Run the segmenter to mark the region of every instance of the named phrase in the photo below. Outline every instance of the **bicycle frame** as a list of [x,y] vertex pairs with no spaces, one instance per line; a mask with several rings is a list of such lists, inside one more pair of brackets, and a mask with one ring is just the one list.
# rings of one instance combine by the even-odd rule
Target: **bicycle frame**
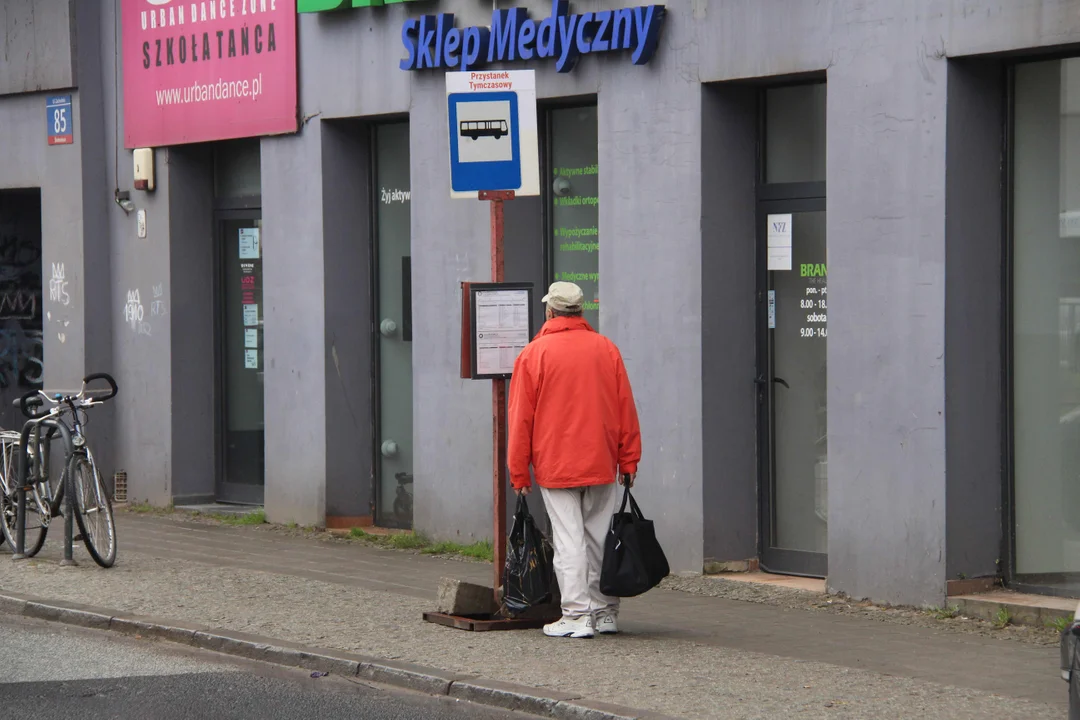
[[[20,398],[19,403],[24,415],[28,418],[21,431],[18,454],[15,543],[13,560],[26,559],[25,546],[26,524],[26,493],[31,487],[28,481],[28,449],[30,440],[33,435],[36,449],[35,457],[41,467],[47,467],[52,431],[60,433],[65,449],[65,459],[61,485],[64,498],[64,548],[61,566],[75,565],[73,558],[74,492],[74,476],[75,460],[85,457],[91,465],[96,478],[97,468],[87,449],[79,411],[110,399],[117,394],[117,386],[111,376],[102,373],[90,375],[83,379],[83,388],[77,396],[62,396],[58,394],[52,400],[44,392],[30,393]],[[106,379],[111,387],[110,395],[100,400],[86,400],[87,383],[97,379]],[[54,404],[52,409],[40,415],[30,413],[28,400],[38,395]],[[70,429],[64,421],[64,415],[69,409],[72,415]],[[55,512],[50,501],[48,510],[50,517]],[[48,483],[48,474],[44,478]]]

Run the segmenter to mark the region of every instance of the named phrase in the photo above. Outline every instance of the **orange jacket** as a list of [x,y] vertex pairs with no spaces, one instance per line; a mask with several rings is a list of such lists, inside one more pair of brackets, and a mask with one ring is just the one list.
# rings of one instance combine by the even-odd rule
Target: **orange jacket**
[[509,389],[509,413],[508,462],[512,487],[521,488],[531,485],[529,468],[531,462],[538,484],[548,488],[564,488],[606,484],[615,481],[617,472],[635,474],[641,453],[640,428],[630,385],[620,352],[612,341],[597,333],[584,318],[557,317],[545,323],[534,340],[525,347],[516,360]]

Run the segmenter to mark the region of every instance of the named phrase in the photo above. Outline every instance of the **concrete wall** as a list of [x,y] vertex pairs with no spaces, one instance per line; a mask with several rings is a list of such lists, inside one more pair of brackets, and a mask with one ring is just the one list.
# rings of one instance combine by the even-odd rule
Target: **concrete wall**
[[[110,253],[108,293],[102,315],[110,319],[111,371],[121,388],[115,404],[115,466],[128,472],[129,499],[165,505],[172,501],[174,467],[172,398],[173,370],[171,315],[153,315],[154,300],[163,301],[166,308],[177,305],[171,280],[172,223],[182,227],[191,218],[170,216],[172,191],[167,150],[156,151],[156,190],[151,193],[133,190],[132,154],[122,148],[123,109],[116,92],[123,82],[123,66],[117,67],[114,51],[120,29],[117,13],[119,0],[103,0],[97,4],[97,29],[100,39],[100,72],[102,133],[92,140],[102,148],[103,176],[91,191],[102,205],[103,224],[92,231],[107,234]],[[128,191],[136,208],[146,210],[147,237],[137,238],[136,212],[126,213],[114,200],[116,190]],[[176,418],[178,431],[202,431],[182,422],[187,419],[182,405]],[[175,291],[189,293],[192,289],[181,284]],[[155,299],[155,288],[163,294]]]
[[[103,46],[99,11],[93,4],[72,2],[71,6],[75,19],[76,36],[83,40],[76,43],[77,66],[83,68],[79,76],[79,129],[83,140],[80,150],[82,158],[82,209],[81,276],[85,279],[82,287],[76,289],[82,294],[84,343],[81,360],[61,375],[61,381],[75,383],[88,374],[111,371],[113,367],[111,292],[111,245],[109,235],[101,230],[106,226],[109,204],[106,176],[107,156],[102,138],[107,131],[103,87]],[[110,489],[115,468],[115,402],[94,410],[93,429],[89,431],[93,444],[95,461]],[[63,312],[58,315],[54,309],[52,320],[62,349],[67,343]],[[51,291],[56,273],[51,264],[48,269]],[[99,380],[94,387],[105,387]]]
[[[42,310],[41,351],[44,361],[44,385],[47,389],[77,390],[85,374],[111,369],[111,320],[107,308],[110,268],[109,236],[101,231],[106,205],[100,189],[104,183],[104,155],[101,140],[104,124],[100,67],[101,45],[97,12],[86,4],[63,2],[36,3],[12,1],[0,8],[0,21],[4,30],[0,40],[0,55],[23,60],[0,64],[0,97],[0,125],[3,129],[3,160],[0,164],[0,188],[41,188],[42,273],[41,294],[37,301]],[[73,91],[74,143],[64,146],[47,146],[45,94],[11,94],[74,87],[75,32],[85,38],[76,57],[83,66],[82,91]],[[90,433],[98,465],[110,480],[113,467],[111,407],[95,410]],[[28,389],[15,387],[0,393],[0,403],[5,408],[0,418],[4,426],[18,427],[23,419],[8,409],[10,399]]]
[[[83,201],[82,152],[86,138],[81,131],[81,124],[76,125],[75,143],[67,146],[47,146],[44,96],[24,95],[0,98],[0,127],[4,127],[5,143],[14,156],[10,162],[0,163],[0,188],[39,187],[42,191],[42,295],[37,301],[43,305],[42,350],[44,361],[44,382],[47,387],[76,388],[84,374],[85,334],[85,270],[83,266]],[[53,263],[64,264],[64,293],[56,301],[50,300],[49,289]],[[0,393],[0,401],[6,406],[11,395],[17,396],[27,389],[16,389],[11,393]],[[16,418],[10,416],[8,423],[17,424]]]
[[[641,492],[677,570],[700,570],[704,547],[719,554],[752,554],[757,528],[745,510],[756,498],[751,388],[736,386],[737,364],[752,374],[751,325],[735,308],[751,306],[737,292],[747,279],[721,290],[697,275],[687,284],[686,269],[703,267],[702,206],[706,228],[719,228],[753,246],[753,226],[745,214],[722,215],[724,190],[748,189],[733,169],[717,170],[718,146],[702,119],[724,122],[716,105],[703,107],[700,83],[829,70],[829,226],[835,299],[831,328],[831,535],[833,587],[880,599],[936,600],[943,591],[945,574],[944,337],[944,204],[945,62],[933,54],[948,25],[908,19],[934,15],[909,6],[901,13],[881,2],[853,8],[844,3],[743,2],[722,4],[672,2],[658,55],[648,67],[630,67],[623,58],[584,58],[575,73],[559,76],[546,69],[538,74],[541,98],[596,93],[601,121],[601,263],[605,289],[603,328],[623,349],[632,377],[659,373],[664,383],[635,382],[646,442]],[[482,206],[448,200],[442,74],[397,72],[397,32],[408,7],[301,17],[301,106],[304,117],[372,116],[409,110],[412,135],[415,362],[416,527],[439,537],[485,537],[490,523],[488,386],[457,379],[457,282],[488,277],[486,211]],[[641,286],[673,287],[675,294],[662,314],[643,299]],[[710,346],[724,336],[743,340],[716,350],[723,371],[704,381]],[[318,167],[298,158],[289,188],[317,179]],[[460,25],[485,21],[488,8],[457,7]],[[721,256],[719,246],[708,266],[746,267],[745,255]],[[736,494],[741,500],[726,505],[739,521],[721,511],[707,524],[703,518]],[[702,413],[722,403],[726,410],[703,427]],[[702,482],[705,443],[710,448],[709,485]],[[698,176],[705,155],[712,162],[701,183],[684,181]],[[719,313],[703,331],[702,307]],[[872,180],[845,170],[868,166]],[[869,49],[880,39],[888,52]]]
[[[75,87],[76,56],[75,49],[76,25],[76,2],[72,0],[5,0],[0,6],[0,56],[5,60],[0,65],[0,95],[42,91]],[[96,38],[87,38],[92,46],[97,47]],[[88,70],[93,74],[97,70],[92,65]],[[94,5],[84,2],[79,5]]]
[[[942,49],[952,58],[969,55],[1036,50],[1040,48],[1071,45],[1080,42],[1080,16],[1076,0],[1010,0],[1006,2],[991,0],[976,0],[960,4],[952,3],[946,12],[947,31],[941,35],[944,45]],[[933,7],[938,4],[926,0],[927,5]]]

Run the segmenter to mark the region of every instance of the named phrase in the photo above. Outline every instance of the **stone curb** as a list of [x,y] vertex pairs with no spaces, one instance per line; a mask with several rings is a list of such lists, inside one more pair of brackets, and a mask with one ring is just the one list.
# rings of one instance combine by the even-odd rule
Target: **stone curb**
[[585,699],[564,693],[457,674],[420,666],[353,655],[339,651],[311,648],[271,638],[183,623],[115,613],[105,609],[58,601],[48,601],[6,592],[0,595],[0,613],[17,615],[98,630],[108,630],[122,634],[177,643],[251,660],[362,679],[381,684],[437,696],[446,696],[474,703],[561,720],[675,720],[669,716]]

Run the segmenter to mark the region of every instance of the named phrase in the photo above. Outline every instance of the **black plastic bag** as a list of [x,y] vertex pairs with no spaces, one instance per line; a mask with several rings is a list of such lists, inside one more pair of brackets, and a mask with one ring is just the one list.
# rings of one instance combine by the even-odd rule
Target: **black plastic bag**
[[1080,621],[1072,621],[1060,634],[1060,669],[1064,680],[1068,681],[1073,670],[1076,658],[1078,640],[1076,631],[1080,629]]
[[[600,591],[606,595],[617,597],[635,597],[658,585],[670,572],[668,561],[656,538],[653,522],[645,519],[627,486],[620,510],[613,515],[606,540],[600,580]],[[628,501],[632,511],[626,512]]]
[[552,595],[553,548],[536,525],[533,517],[530,513],[525,496],[519,494],[512,526],[509,534],[506,561],[503,574],[503,602],[506,609],[511,615],[519,614],[534,606],[549,602]]
[[1080,636],[1080,619],[1074,619],[1066,629],[1060,635],[1062,678],[1069,682],[1069,720],[1080,720]]

